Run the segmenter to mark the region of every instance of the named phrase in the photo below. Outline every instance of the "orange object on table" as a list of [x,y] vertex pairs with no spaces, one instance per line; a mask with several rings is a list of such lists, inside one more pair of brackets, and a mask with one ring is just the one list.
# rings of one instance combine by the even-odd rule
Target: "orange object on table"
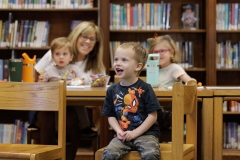
[[35,71],[34,67],[36,63],[36,55],[34,55],[33,59],[30,59],[28,55],[25,53],[22,54],[22,55],[24,59],[23,59],[22,63],[23,61],[22,72],[22,81],[25,82],[34,82],[35,80]]

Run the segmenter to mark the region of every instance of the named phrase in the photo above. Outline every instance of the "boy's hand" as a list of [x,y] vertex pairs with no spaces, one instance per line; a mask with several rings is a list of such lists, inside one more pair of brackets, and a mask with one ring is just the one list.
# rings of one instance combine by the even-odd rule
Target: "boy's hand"
[[117,134],[117,138],[124,141],[125,139],[126,132],[125,132],[121,130],[122,131],[118,131]]
[[38,82],[44,82],[44,75],[40,74],[38,80]]
[[137,136],[136,132],[133,131],[135,130],[131,131],[125,131],[125,133],[126,133],[124,138],[123,141],[130,141],[136,138]]

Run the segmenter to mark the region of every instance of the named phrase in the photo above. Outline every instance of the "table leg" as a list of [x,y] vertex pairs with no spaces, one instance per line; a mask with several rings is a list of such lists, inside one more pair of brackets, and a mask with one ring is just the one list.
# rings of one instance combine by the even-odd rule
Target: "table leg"
[[212,160],[213,158],[213,123],[213,98],[203,98],[202,115],[202,159],[205,160]]
[[213,140],[214,144],[213,153],[213,160],[222,160],[223,156],[223,144],[222,140],[223,134],[223,107],[222,109],[223,103],[223,98],[221,97],[215,97],[214,100],[214,126],[213,124],[214,131],[214,135]]

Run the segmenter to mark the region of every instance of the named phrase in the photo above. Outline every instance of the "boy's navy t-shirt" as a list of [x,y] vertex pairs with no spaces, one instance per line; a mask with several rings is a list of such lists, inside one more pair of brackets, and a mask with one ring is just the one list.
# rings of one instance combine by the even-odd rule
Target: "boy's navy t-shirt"
[[[129,130],[133,130],[140,126],[144,122],[148,115],[148,114],[161,109],[159,102],[150,84],[145,82],[140,79],[139,78],[137,82],[129,86],[121,86],[120,83],[114,84],[109,87],[107,91],[106,97],[104,102],[104,106],[102,112],[103,116],[111,117],[115,117],[119,123],[120,126],[124,131]],[[157,121],[142,135],[153,135],[159,138],[160,134],[159,127]]]

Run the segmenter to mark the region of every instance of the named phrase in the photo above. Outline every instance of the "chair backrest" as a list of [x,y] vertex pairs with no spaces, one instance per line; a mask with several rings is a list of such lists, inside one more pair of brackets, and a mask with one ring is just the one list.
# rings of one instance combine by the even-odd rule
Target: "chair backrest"
[[[114,83],[116,83],[120,82],[120,80],[115,74],[114,79]],[[143,80],[145,83],[146,81],[146,76],[139,76],[139,78]]]
[[65,157],[66,129],[66,81],[60,81],[58,82],[41,83],[33,82],[4,82],[0,83],[0,110],[17,110],[28,111],[32,110],[39,111],[58,111],[58,146],[62,148],[63,157]]
[[183,155],[184,133],[184,114],[186,114],[187,123],[186,130],[187,128],[186,137],[186,143],[193,144],[194,144],[195,148],[195,152],[196,151],[197,141],[197,92],[197,86],[196,82],[195,84],[190,83],[186,85],[181,84],[183,83],[178,82],[173,85],[172,96],[172,160],[178,160],[182,159]]

